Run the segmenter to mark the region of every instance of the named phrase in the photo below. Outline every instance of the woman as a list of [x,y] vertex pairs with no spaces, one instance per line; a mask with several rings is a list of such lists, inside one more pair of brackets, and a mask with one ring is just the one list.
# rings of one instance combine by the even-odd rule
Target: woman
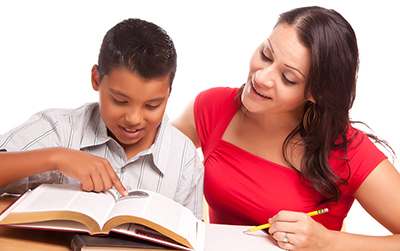
[[[189,136],[197,147],[201,147],[204,155],[205,173],[204,192],[210,207],[210,219],[211,223],[258,225],[270,222],[269,232],[277,240],[280,247],[289,250],[397,250],[400,243],[400,201],[400,175],[384,154],[376,148],[369,138],[380,143],[384,143],[372,135],[367,135],[353,127],[348,113],[354,102],[359,59],[356,37],[350,24],[337,12],[318,7],[306,7],[292,10],[281,15],[269,38],[262,43],[252,56],[247,82],[240,88],[213,88],[200,93],[172,124]],[[395,235],[384,237],[360,236],[339,231],[355,198],[365,209]],[[328,213],[310,217],[305,213],[328,207]]]

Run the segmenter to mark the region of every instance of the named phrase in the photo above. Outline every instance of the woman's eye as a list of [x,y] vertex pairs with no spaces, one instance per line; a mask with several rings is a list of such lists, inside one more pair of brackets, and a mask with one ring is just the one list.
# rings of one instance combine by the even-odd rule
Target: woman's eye
[[291,85],[295,85],[297,83],[292,81],[290,81],[283,73],[282,76],[285,82]]
[[264,52],[263,48],[261,51],[260,49],[261,58],[262,56],[263,60],[270,62],[273,61],[271,59],[267,57],[264,53]]

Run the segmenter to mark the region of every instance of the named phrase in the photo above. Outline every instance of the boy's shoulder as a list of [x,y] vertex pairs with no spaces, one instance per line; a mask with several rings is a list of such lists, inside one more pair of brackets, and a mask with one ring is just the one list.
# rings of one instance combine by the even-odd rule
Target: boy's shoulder
[[99,126],[103,127],[103,123],[100,114],[98,101],[91,103],[87,103],[77,108],[52,108],[43,111],[36,114],[36,117],[43,117],[48,123],[53,124],[57,123],[59,130],[63,131],[78,130],[83,133],[87,133],[90,131],[95,131]]
[[87,103],[77,108],[52,108],[44,111],[43,114],[48,113],[49,119],[52,117],[61,123],[65,123],[69,124],[72,123],[76,126],[80,125],[84,127],[88,124],[98,124],[100,116],[99,105],[97,101],[92,103]]
[[87,103],[77,108],[53,108],[48,110],[50,110],[57,114],[58,114],[61,116],[91,116],[94,112],[98,112],[99,104],[98,102],[95,102],[91,103]]
[[8,131],[4,134],[0,136],[0,147],[9,151],[18,151],[28,149],[37,149],[52,146],[59,146],[80,149],[82,141],[92,135],[99,135],[104,132],[106,135],[106,130],[98,126],[101,121],[99,118],[98,103],[90,103],[75,109],[59,108],[50,108],[37,112],[22,124]]
[[196,148],[192,141],[191,141],[189,137],[188,137],[178,129],[172,125],[169,119],[167,114],[165,113],[162,121],[162,125],[161,132],[159,133],[164,134],[163,138],[167,136],[170,140],[168,141],[171,147],[173,147],[179,145],[185,145],[190,148]]

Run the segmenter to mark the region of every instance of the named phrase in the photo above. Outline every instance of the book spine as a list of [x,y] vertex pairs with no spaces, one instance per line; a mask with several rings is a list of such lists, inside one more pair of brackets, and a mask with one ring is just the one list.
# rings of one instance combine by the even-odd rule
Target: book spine
[[84,244],[84,242],[81,238],[79,234],[75,234],[70,243],[71,250],[74,251],[81,251],[82,248]]

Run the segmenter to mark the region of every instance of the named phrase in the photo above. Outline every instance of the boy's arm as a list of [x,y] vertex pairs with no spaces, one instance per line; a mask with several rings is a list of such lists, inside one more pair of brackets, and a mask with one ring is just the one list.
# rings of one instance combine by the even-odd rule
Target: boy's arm
[[48,171],[55,170],[81,182],[81,189],[87,191],[98,191],[109,190],[113,185],[121,195],[127,195],[127,192],[113,169],[107,160],[81,151],[59,147],[52,147],[35,150],[18,152],[0,152],[0,182],[0,187],[4,186],[20,179]]

